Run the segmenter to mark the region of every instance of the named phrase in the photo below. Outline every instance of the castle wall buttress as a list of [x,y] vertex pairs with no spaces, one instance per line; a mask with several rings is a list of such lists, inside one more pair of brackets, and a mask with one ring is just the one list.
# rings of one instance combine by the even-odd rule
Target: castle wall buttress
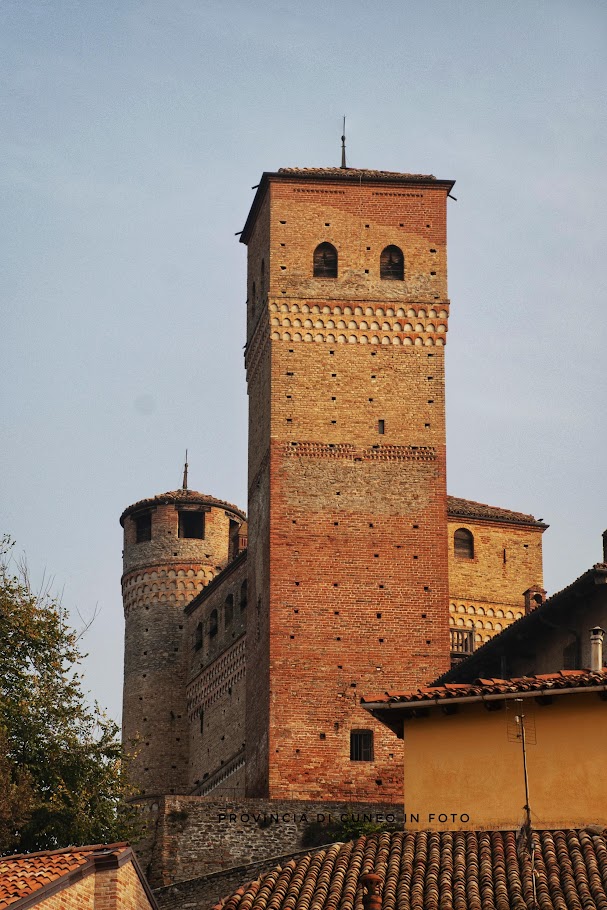
[[[427,682],[447,668],[449,660],[444,397],[444,344],[449,306],[446,293],[446,194],[452,183],[393,175],[390,181],[364,172],[333,175],[282,173],[265,175],[243,236],[250,250],[247,366],[250,404],[249,495],[251,615],[257,609],[255,632],[249,624],[247,636],[247,795],[277,798],[354,798],[380,801],[400,796],[402,776],[393,740],[359,708],[360,695],[379,689],[387,678],[396,689]],[[324,242],[337,252],[337,277],[314,275],[316,248]],[[395,262],[404,255],[404,277],[383,271],[388,249]],[[251,305],[252,284],[268,293]]]

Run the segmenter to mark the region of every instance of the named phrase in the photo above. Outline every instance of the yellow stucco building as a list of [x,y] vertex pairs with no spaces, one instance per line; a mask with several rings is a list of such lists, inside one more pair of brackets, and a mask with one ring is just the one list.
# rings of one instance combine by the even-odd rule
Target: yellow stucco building
[[479,680],[474,684],[455,684],[421,689],[414,693],[363,699],[363,706],[404,740],[405,825],[408,830],[514,829],[528,822],[537,830],[607,824],[607,793],[603,784],[607,747],[607,671],[603,668],[592,671],[570,671],[506,680]]

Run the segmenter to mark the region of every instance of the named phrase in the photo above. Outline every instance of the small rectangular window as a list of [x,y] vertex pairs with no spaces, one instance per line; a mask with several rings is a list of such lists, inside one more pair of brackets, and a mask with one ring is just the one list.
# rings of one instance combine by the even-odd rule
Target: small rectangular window
[[183,538],[204,539],[204,512],[197,512],[179,511],[179,521],[178,534],[179,538]]
[[136,531],[136,543],[150,541],[152,536],[151,531],[152,516],[150,512],[136,516],[134,519]]
[[385,422],[383,419],[379,419],[378,422],[378,432],[381,436],[385,433]]
[[352,730],[350,733],[350,761],[373,761],[373,731],[369,730]]

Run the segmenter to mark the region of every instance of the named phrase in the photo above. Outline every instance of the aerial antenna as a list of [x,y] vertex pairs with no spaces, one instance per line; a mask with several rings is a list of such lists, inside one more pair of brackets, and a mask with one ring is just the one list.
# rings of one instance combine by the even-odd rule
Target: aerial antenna
[[183,476],[182,487],[183,491],[188,489],[188,451],[186,448],[185,459]]
[[525,820],[522,826],[518,843],[519,849],[526,853],[529,859],[533,892],[534,905],[537,906],[535,859],[535,850],[533,841],[527,760],[527,744],[536,744],[535,725],[533,716],[526,715],[522,710],[523,706],[523,699],[515,699],[515,705],[521,713],[515,715],[514,724],[508,721],[508,738],[512,741],[519,740],[521,747],[525,795],[524,816]]
[[346,153],[345,142],[346,138],[345,133],[345,124],[346,118],[344,115],[343,120],[343,126],[341,140],[342,144],[341,157],[341,168],[347,168],[346,161]]

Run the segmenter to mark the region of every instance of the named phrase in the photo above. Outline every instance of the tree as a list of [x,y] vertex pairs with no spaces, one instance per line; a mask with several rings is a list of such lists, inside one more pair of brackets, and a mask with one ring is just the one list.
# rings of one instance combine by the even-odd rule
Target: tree
[[47,586],[37,594],[32,591],[26,571],[15,566],[11,559],[12,543],[6,536],[0,543],[0,853],[34,851],[73,845],[135,839],[139,831],[135,810],[129,807],[124,758],[116,724],[95,706],[91,708],[86,702],[78,669],[82,659],[75,632],[67,625],[61,603],[51,595]]

